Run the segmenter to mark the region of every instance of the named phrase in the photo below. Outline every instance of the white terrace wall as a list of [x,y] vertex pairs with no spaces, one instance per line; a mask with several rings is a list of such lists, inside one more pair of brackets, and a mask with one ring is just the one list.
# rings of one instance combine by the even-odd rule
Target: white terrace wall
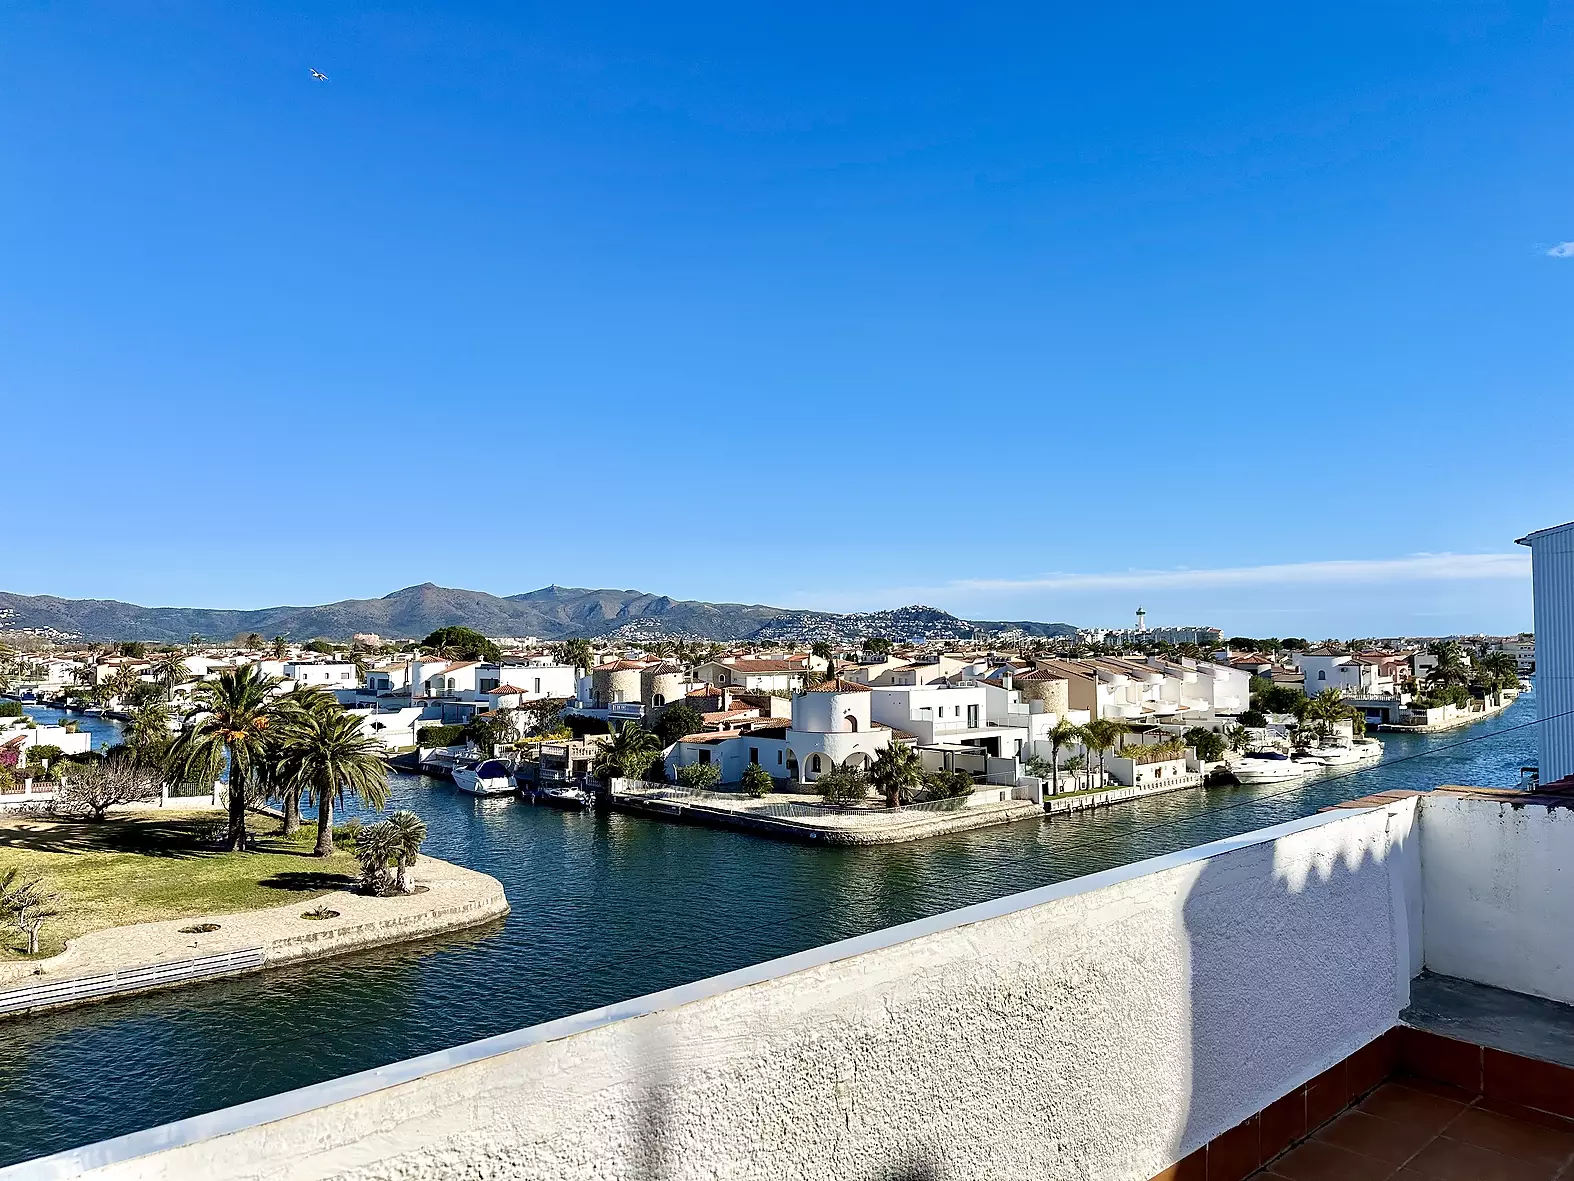
[[1394,1025],[1410,982],[1404,863],[1414,860],[1413,799],[1386,808],[1332,813],[939,916],[648,997],[21,1166],[17,1177],[174,1178],[714,1178],[1065,1178],[1118,1181],[1149,1177]]
[[1478,798],[1441,791],[1426,794],[1422,810],[1425,966],[1432,971],[1574,1004],[1574,811],[1541,801]]

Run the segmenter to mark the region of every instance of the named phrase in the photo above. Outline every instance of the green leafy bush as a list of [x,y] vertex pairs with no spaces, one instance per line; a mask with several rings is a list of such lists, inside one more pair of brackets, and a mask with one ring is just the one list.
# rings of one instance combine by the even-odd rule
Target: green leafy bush
[[870,793],[870,785],[867,775],[863,772],[843,767],[833,767],[818,776],[812,785],[825,803],[842,805],[858,803],[867,799]]
[[1240,724],[1248,728],[1257,729],[1263,728],[1268,724],[1266,716],[1259,710],[1248,710],[1240,715]]
[[0,701],[0,717],[20,717],[25,716],[25,711],[21,703],[16,701]]
[[740,783],[742,791],[747,795],[757,798],[770,794],[774,787],[774,781],[764,767],[756,763],[750,763],[743,772]]
[[692,789],[702,790],[711,788],[720,782],[721,775],[719,767],[712,763],[695,763],[680,767],[677,772],[677,780],[679,784]]
[[433,725],[420,727],[417,732],[417,742],[422,747],[443,747],[457,745],[464,741],[466,728],[464,725],[455,724],[453,725]]
[[63,756],[62,750],[57,746],[49,744],[31,745],[27,750],[26,759],[29,764],[47,762],[52,765],[60,760]]
[[974,779],[968,772],[960,770],[930,772],[925,777],[925,786],[919,794],[919,800],[930,801],[962,798],[971,794],[975,787]]
[[1183,739],[1185,744],[1195,749],[1200,760],[1204,762],[1216,762],[1223,758],[1226,748],[1226,743],[1222,736],[1214,731],[1203,727],[1193,727],[1185,732]]

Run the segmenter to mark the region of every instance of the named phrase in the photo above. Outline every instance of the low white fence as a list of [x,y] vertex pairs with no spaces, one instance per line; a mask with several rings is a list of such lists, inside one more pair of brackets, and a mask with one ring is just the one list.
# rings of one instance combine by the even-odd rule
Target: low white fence
[[36,1008],[83,1001],[246,971],[261,967],[264,961],[264,951],[261,946],[203,957],[39,984],[0,993],[0,1016],[23,1013]]

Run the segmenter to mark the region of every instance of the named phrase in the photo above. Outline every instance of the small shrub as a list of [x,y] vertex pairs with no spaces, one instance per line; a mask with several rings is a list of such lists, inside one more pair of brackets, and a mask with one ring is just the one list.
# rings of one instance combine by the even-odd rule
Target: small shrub
[[25,716],[25,711],[21,703],[16,701],[0,701],[0,717],[21,717]]
[[62,750],[57,746],[49,744],[31,745],[27,750],[26,757],[29,764],[41,763],[46,762],[52,765],[60,760],[63,756]]
[[363,828],[359,819],[353,818],[344,824],[335,826],[333,832],[333,837],[336,848],[342,846],[353,852]]
[[720,782],[721,775],[719,767],[712,763],[693,763],[679,768],[677,772],[678,784],[696,790],[710,789]]
[[962,798],[971,794],[975,787],[974,779],[968,772],[961,770],[931,772],[926,777],[925,787],[919,794],[920,801],[933,801]]
[[397,858],[399,841],[393,827],[385,821],[362,828],[356,839],[355,854],[361,868],[361,886],[364,892],[381,897],[394,892],[394,881],[389,869]]
[[826,804],[846,805],[858,803],[867,799],[870,793],[870,785],[867,775],[863,772],[841,767],[834,767],[820,774],[813,784],[814,789]]
[[770,794],[774,787],[774,781],[764,767],[756,763],[750,763],[744,770],[740,783],[743,792],[751,797],[759,798]]
[[1217,762],[1224,757],[1226,746],[1224,738],[1216,732],[1202,727],[1193,727],[1184,734],[1184,742],[1195,749],[1199,759],[1206,763]]

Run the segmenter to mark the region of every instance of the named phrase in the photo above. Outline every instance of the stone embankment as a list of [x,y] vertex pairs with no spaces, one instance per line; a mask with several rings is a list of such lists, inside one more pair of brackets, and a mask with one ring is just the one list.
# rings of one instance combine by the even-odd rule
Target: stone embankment
[[686,798],[657,791],[614,791],[610,801],[612,808],[634,814],[751,833],[796,842],[838,845],[880,845],[920,840],[928,837],[1043,817],[1043,806],[1028,800],[1008,800],[947,809],[852,809],[814,814],[814,808],[794,803],[738,802]]
[[1432,723],[1418,724],[1382,723],[1377,726],[1378,731],[1400,733],[1427,734],[1448,731],[1471,725],[1502,713],[1517,698],[1510,696],[1497,705],[1488,707],[1482,710],[1472,710],[1461,712],[1448,719]]
[[[0,963],[0,1018],[83,1003],[107,997],[154,990],[445,933],[494,921],[510,911],[501,883],[491,877],[441,860],[421,857],[412,871],[419,893],[378,898],[338,890],[310,900],[259,910],[198,916],[94,931],[72,940],[64,952],[45,960]],[[328,917],[305,917],[312,911]]]

